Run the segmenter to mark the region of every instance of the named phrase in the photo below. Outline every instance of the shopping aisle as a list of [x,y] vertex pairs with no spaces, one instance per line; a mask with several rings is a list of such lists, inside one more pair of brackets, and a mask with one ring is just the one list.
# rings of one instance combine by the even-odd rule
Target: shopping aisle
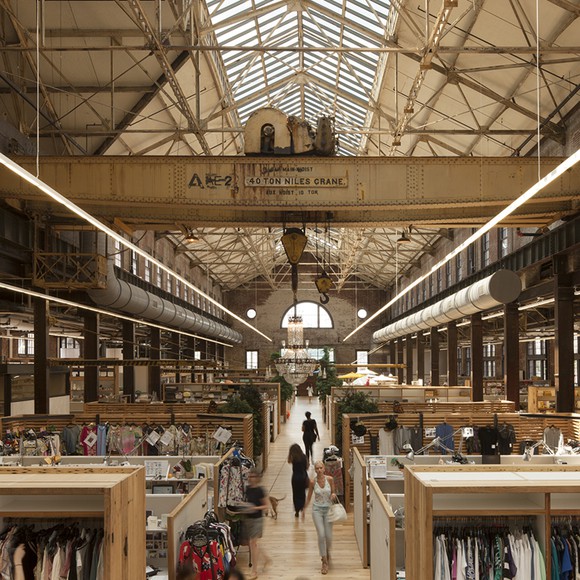
[[[292,502],[291,483],[291,467],[287,462],[288,449],[292,443],[302,443],[301,425],[306,411],[311,411],[313,417],[318,423],[321,440],[314,445],[314,459],[321,459],[324,448],[330,444],[330,436],[322,421],[322,408],[314,396],[310,405],[307,397],[299,397],[291,410],[290,418],[283,426],[276,442],[270,445],[269,464],[262,481],[263,486],[275,497],[287,496],[279,505],[277,520],[265,518],[264,536],[260,544],[266,549],[273,562],[266,574],[258,570],[259,579],[282,579],[293,580],[299,577],[314,578],[355,578],[364,580],[370,578],[369,570],[363,569],[355,540],[351,512],[347,522],[335,525],[329,572],[325,577],[320,572],[321,562],[318,553],[316,534],[311,515],[311,505],[307,509],[305,521],[295,517]],[[243,546],[240,550],[240,563],[244,572],[248,572],[248,550]]]

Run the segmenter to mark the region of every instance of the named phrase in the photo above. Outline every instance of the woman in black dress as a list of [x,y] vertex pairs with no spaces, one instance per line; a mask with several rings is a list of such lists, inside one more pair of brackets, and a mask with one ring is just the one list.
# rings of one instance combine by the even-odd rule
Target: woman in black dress
[[288,458],[288,463],[292,463],[292,478],[291,482],[292,486],[293,501],[295,512],[295,517],[299,517],[300,511],[304,519],[304,508],[307,490],[310,482],[307,471],[309,465],[306,457],[299,444],[294,444],[290,446]]

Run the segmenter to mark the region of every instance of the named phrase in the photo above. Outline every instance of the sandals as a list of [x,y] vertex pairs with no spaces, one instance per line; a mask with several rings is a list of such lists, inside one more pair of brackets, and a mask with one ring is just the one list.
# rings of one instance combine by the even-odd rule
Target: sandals
[[325,575],[328,573],[328,562],[327,558],[322,558],[322,563],[321,572],[324,576]]

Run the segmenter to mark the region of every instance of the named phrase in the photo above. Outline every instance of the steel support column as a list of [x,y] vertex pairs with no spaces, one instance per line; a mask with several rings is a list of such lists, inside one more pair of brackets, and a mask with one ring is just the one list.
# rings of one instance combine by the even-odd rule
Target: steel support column
[[520,368],[519,361],[519,313],[517,303],[513,302],[504,306],[504,381],[507,400],[514,402],[516,411],[519,411],[519,372]]
[[49,337],[48,330],[49,325],[48,323],[49,305],[47,301],[43,299],[33,299],[34,307],[34,414],[47,414],[50,412],[49,407],[49,376],[48,357],[49,359],[48,346]]
[[406,366],[407,364],[406,373],[406,383],[411,386],[413,379],[413,341],[410,333],[406,338]]
[[391,364],[395,364],[397,363],[396,354],[396,341],[392,339],[389,343],[389,363]]
[[458,375],[457,368],[458,370],[457,341],[457,326],[455,321],[452,321],[447,324],[447,384],[450,386],[454,386],[458,384]]
[[554,297],[555,301],[554,320],[555,331],[554,350],[554,376],[556,391],[556,411],[566,413],[574,411],[574,353],[573,349],[574,329],[574,291],[565,256],[555,256],[553,260],[554,272]]
[[[84,312],[84,358],[89,359],[99,359],[99,325],[100,327],[99,315],[93,312]],[[98,401],[98,389],[99,367],[95,366],[84,366],[84,403]]]
[[424,339],[422,335],[422,331],[418,331],[416,340],[417,358],[417,379],[424,382],[425,367],[424,356]]
[[[404,362],[404,350],[402,337],[397,339],[397,363],[402,365]],[[405,372],[404,374],[405,369],[400,367],[397,369],[398,381],[399,384],[403,384],[404,380]]]
[[438,331],[436,327],[432,327],[430,331],[431,364],[431,386],[438,386],[440,383],[440,367],[439,363],[440,347],[439,335]]
[[472,364],[471,373],[472,401],[483,401],[483,325],[481,313],[476,313],[471,316],[471,358]]
[[[128,321],[123,321],[122,326],[122,332],[123,344],[122,351],[124,359],[135,359],[135,341],[136,337],[135,332],[135,323]],[[131,365],[123,367],[123,395],[129,396],[129,402],[133,402],[135,397],[135,367]]]
[[[155,394],[158,400],[162,401],[161,384],[161,366],[154,366],[148,368],[149,382],[149,391],[151,395]],[[151,327],[149,330],[150,334],[150,358],[156,360],[161,360],[161,329]]]
[[12,391],[12,376],[7,373],[3,375],[3,388],[4,392],[3,411],[3,416],[11,416]]

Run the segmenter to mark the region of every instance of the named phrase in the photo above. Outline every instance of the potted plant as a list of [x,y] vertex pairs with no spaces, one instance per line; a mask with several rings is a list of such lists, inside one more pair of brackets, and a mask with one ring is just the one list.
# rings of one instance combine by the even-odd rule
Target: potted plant
[[193,468],[192,463],[190,459],[185,459],[185,458],[180,461],[185,475],[185,478],[189,479],[193,478]]

